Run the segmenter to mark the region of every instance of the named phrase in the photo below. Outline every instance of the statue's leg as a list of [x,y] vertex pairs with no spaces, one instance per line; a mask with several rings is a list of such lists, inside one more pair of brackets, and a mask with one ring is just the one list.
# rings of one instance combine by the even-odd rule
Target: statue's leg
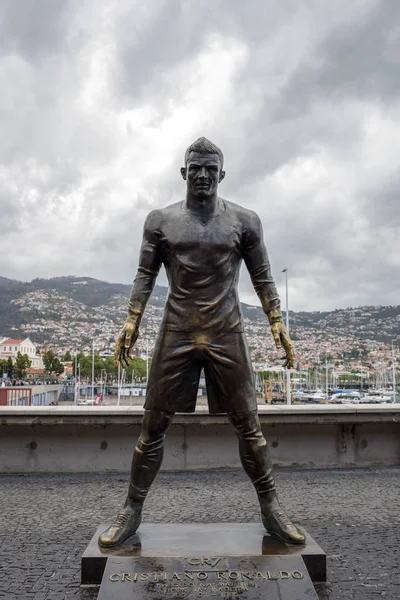
[[99,537],[99,545],[107,547],[117,546],[136,532],[140,524],[143,504],[152,483],[157,474],[162,462],[164,442],[166,432],[173,419],[174,413],[161,411],[145,410],[142,425],[142,429],[133,456],[128,494],[123,508],[118,515],[114,523],[104,532]]
[[229,419],[233,426],[239,441],[239,451],[242,465],[253,484],[256,490],[260,504],[262,519],[264,526],[269,533],[285,542],[300,544],[305,543],[305,537],[295,526],[280,506],[276,492],[272,466],[267,443],[262,433],[257,411],[237,412],[228,414]]
[[166,432],[172,421],[174,413],[162,411],[145,410],[142,425],[142,430],[133,455],[127,502],[132,502],[143,503],[146,497],[150,487],[156,476],[162,463],[164,447],[164,443]]

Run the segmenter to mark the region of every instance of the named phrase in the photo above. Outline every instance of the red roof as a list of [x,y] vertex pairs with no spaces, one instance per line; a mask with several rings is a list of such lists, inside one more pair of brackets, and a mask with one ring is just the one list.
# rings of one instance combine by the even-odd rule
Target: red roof
[[1,345],[17,345],[21,344],[24,340],[24,339],[17,340],[15,339],[6,339],[1,342]]

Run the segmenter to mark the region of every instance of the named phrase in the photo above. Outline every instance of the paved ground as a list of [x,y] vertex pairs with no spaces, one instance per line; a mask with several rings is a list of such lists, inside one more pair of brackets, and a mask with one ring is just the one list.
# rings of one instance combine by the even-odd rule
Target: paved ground
[[[99,523],[113,517],[123,500],[126,488],[126,475],[0,475],[0,597],[9,600],[96,600],[97,590],[80,590],[80,557]],[[280,471],[277,475],[281,499],[290,514],[309,531],[328,554],[328,584],[316,587],[320,600],[374,600],[378,598],[400,600],[400,467],[383,469],[311,471]],[[144,520],[175,522],[259,521],[256,497],[242,471],[191,473],[161,473],[148,498]]]

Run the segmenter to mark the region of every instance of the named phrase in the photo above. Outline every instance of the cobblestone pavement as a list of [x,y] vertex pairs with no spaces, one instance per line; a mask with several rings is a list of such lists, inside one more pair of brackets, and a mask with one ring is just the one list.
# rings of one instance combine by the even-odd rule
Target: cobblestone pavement
[[[105,474],[95,475],[0,475],[0,597],[9,600],[96,600],[97,589],[80,590],[80,557],[99,523],[113,517],[124,500],[128,475]],[[277,477],[281,500],[290,515],[305,527],[328,554],[328,583],[316,586],[320,600],[351,600],[400,599],[400,467],[375,469],[304,471],[279,470]],[[145,506],[144,521],[175,522],[259,521],[256,497],[243,472],[160,473],[154,485]]]

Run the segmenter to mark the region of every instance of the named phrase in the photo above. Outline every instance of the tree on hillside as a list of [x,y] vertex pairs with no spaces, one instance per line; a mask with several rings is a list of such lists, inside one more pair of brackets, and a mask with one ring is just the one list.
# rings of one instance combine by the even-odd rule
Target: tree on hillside
[[49,350],[43,354],[43,360],[45,372],[49,374],[62,374],[64,371],[64,367],[58,357],[56,357],[53,351]]
[[[118,370],[114,366],[114,356],[103,358],[102,359],[96,351],[94,357],[94,375],[96,380],[104,379],[104,369],[107,374],[109,381],[117,377]],[[126,380],[131,382],[133,370],[135,380],[144,380],[146,376],[146,361],[138,357],[134,357],[126,370]],[[79,352],[76,357],[76,362],[81,378],[87,378],[91,379],[92,373],[92,354],[84,354],[83,352]],[[73,372],[75,377],[75,359],[73,362]],[[149,359],[149,369],[151,364]]]
[[[79,352],[76,357],[76,364],[78,372],[82,378],[86,378],[91,379],[92,375],[92,354],[84,354],[83,352]],[[100,357],[98,352],[94,352],[94,373],[95,379],[100,379],[101,371],[104,367],[104,360]],[[75,358],[73,364],[73,373],[75,377]]]
[[72,361],[72,357],[70,352],[68,350],[63,357],[62,360],[65,362],[70,362]]
[[265,371],[260,371],[260,374],[265,381],[270,380],[277,380],[282,379],[282,373],[280,373],[276,371],[267,370]]
[[7,371],[8,378],[12,379],[14,376],[14,365],[12,361],[11,357],[9,357],[6,362],[7,362],[6,369],[6,373]]
[[[131,363],[128,368],[127,373],[127,377],[132,378],[132,371],[134,372],[134,376],[135,380],[141,380],[145,379],[146,375],[146,361],[138,357],[134,357]],[[149,368],[150,370],[151,360],[149,360]]]
[[8,374],[7,370],[7,366],[8,362],[6,359],[2,359],[1,361],[0,359],[0,377],[2,377],[3,373],[7,373]]
[[19,379],[25,378],[26,374],[26,370],[30,367],[32,363],[27,353],[23,354],[19,351],[18,351],[16,360],[14,366],[14,376]]

